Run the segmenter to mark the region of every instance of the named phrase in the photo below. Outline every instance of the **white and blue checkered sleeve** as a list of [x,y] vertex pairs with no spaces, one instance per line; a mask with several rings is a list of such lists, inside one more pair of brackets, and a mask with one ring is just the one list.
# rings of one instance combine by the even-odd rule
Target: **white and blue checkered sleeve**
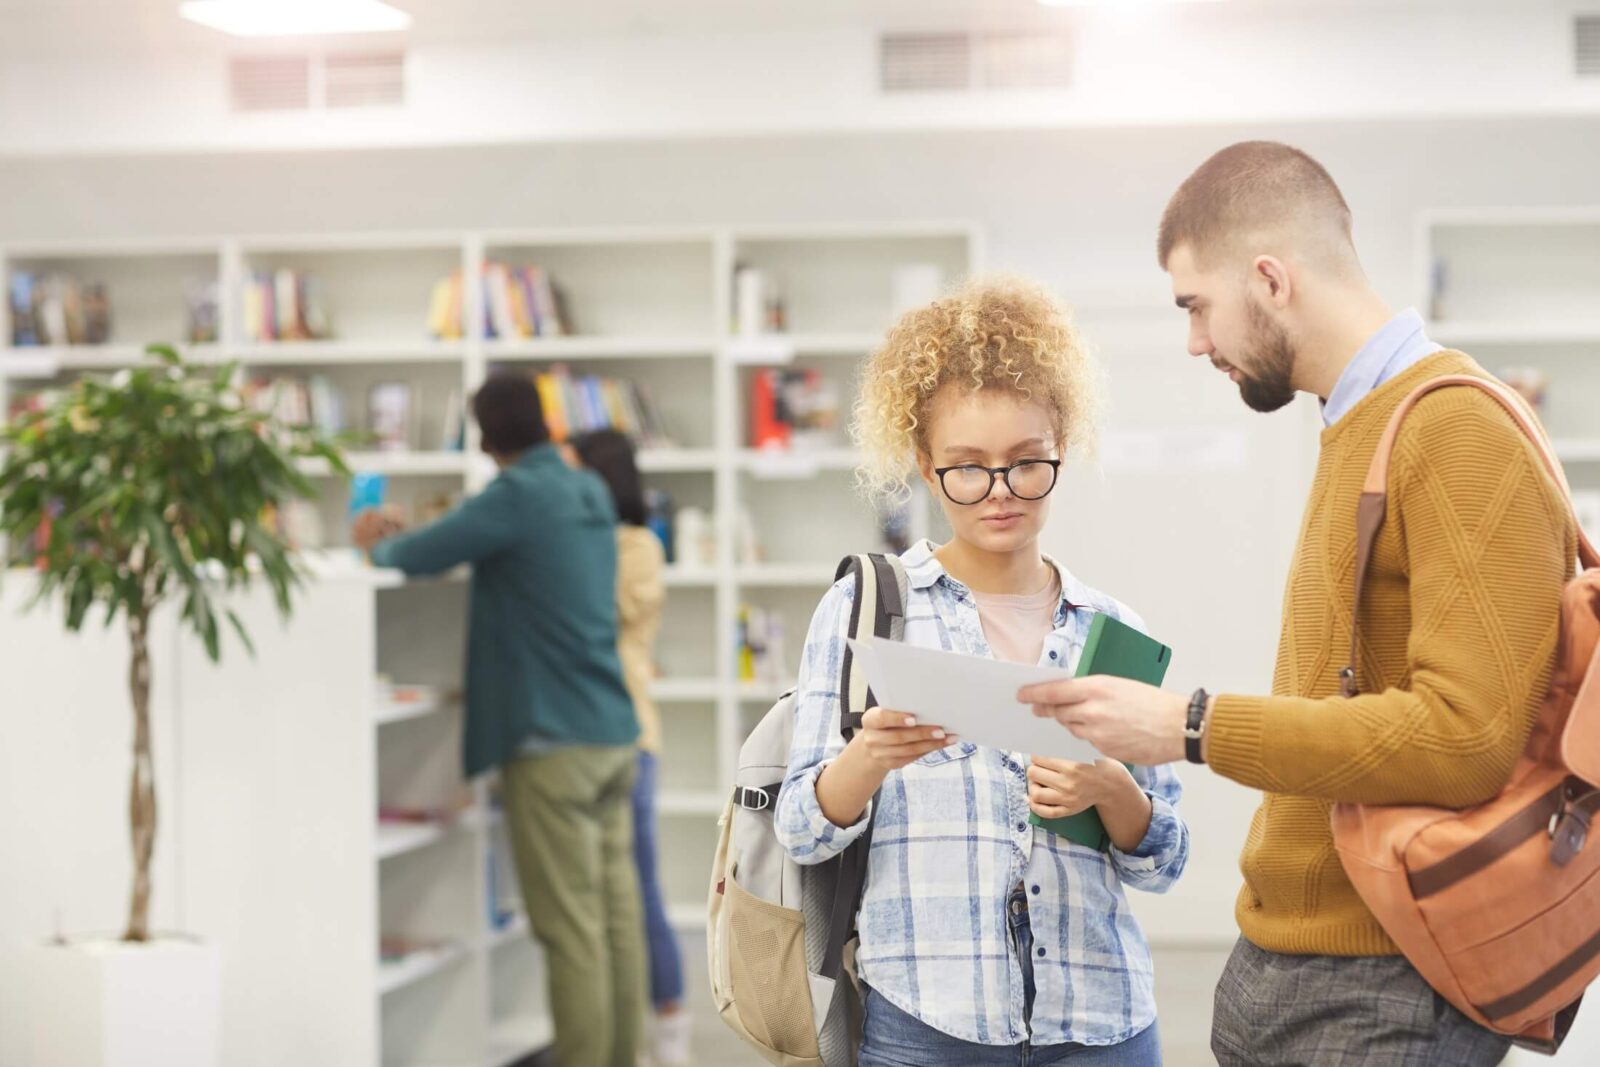
[[845,743],[840,733],[840,677],[855,589],[849,578],[837,583],[824,595],[813,617],[802,654],[787,770],[775,813],[775,829],[780,843],[797,864],[822,863],[843,851],[860,836],[870,822],[871,806],[850,827],[835,826],[822,812],[816,794],[816,782],[825,767],[842,752]]
[[[1155,767],[1134,767],[1132,775],[1151,800],[1152,810],[1150,826],[1143,840],[1133,850],[1124,852],[1112,846],[1109,852],[1120,879],[1125,885],[1152,893],[1164,893],[1175,885],[1186,865],[1190,841],[1189,829],[1176,809],[1182,795],[1181,782],[1172,764]],[[1141,616],[1120,602],[1112,601],[1104,607],[1113,617],[1142,633],[1149,632]]]
[[1190,841],[1189,829],[1176,808],[1182,794],[1182,785],[1171,764],[1155,767],[1135,767],[1131,773],[1150,799],[1152,808],[1150,826],[1143,840],[1132,851],[1124,852],[1112,846],[1111,858],[1121,881],[1128,886],[1152,893],[1164,893],[1175,885],[1186,865]]

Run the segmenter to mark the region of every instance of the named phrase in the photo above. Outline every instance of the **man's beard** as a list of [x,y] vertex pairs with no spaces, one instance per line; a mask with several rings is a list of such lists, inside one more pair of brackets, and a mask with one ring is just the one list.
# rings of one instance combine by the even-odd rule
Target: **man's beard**
[[1250,325],[1251,341],[1240,360],[1229,360],[1240,371],[1241,381],[1239,386],[1242,400],[1253,410],[1264,413],[1277,411],[1292,401],[1296,392],[1291,380],[1296,355],[1285,330],[1270,318],[1254,302],[1248,302],[1247,312]]

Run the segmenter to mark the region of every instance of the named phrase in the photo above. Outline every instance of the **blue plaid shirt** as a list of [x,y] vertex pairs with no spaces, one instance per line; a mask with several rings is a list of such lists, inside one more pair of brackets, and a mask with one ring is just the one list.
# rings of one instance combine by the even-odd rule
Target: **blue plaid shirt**
[[[1172,767],[1138,768],[1133,773],[1152,800],[1153,814],[1147,837],[1131,852],[1098,853],[1030,825],[1025,756],[962,742],[931,754],[885,778],[874,828],[859,926],[858,970],[863,981],[896,1006],[947,1035],[982,1044],[1116,1044],[1136,1035],[1155,1021],[1152,963],[1143,932],[1127,906],[1123,885],[1161,893],[1175,884],[1187,861],[1189,830],[1174,810],[1182,791]],[[847,577],[825,594],[813,618],[802,657],[792,749],[776,812],[777,833],[786,850],[799,864],[822,862],[843,850],[864,831],[869,813],[851,827],[834,826],[822,813],[814,790],[819,773],[841,750],[838,683],[855,584]],[[910,585],[904,640],[914,645],[992,657],[971,592],[946,572],[925,540],[903,554]],[[1060,575],[1062,598],[1040,664],[1074,668],[1095,610],[1142,628],[1140,619],[1119,602],[1088,588],[1052,560]],[[1019,883],[1027,886],[1037,992],[1030,1025],[1025,1019],[1021,965],[1008,939],[1007,895]]]

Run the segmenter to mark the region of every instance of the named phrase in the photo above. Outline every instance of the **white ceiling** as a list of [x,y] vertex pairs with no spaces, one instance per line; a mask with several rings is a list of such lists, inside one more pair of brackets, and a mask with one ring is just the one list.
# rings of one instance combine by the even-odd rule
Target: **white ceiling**
[[[416,17],[407,39],[420,43],[511,37],[542,38],[589,35],[791,31],[846,26],[881,28],[971,28],[1036,24],[1086,17],[1086,8],[1046,9],[1035,0],[390,0]],[[195,49],[208,51],[241,47],[240,43],[177,17],[178,0],[0,0],[0,55],[31,56],[107,51],[125,55]],[[1534,14],[1591,0],[1211,0],[1219,8],[1271,17],[1291,9],[1410,8],[1511,8]],[[1101,9],[1110,9],[1119,0],[1099,0]]]

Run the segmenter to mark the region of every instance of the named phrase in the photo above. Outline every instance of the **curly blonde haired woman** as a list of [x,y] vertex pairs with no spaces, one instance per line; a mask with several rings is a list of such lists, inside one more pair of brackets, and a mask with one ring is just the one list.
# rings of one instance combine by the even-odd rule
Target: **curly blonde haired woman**
[[[847,745],[837,731],[837,680],[855,587],[848,578],[829,589],[815,613],[803,653],[793,745],[776,813],[780,839],[798,863],[816,863],[838,854],[862,833],[878,797],[859,928],[858,972],[868,989],[861,1066],[1159,1065],[1149,948],[1123,897],[1124,885],[1160,893],[1175,883],[1187,861],[1188,830],[1174,809],[1181,791],[1172,769],[1043,760],[966,743],[904,713],[876,708]],[[1065,668],[1075,665],[1094,611],[1143,627],[1128,607],[1082,584],[1038,545],[1062,461],[1071,451],[1092,448],[1097,394],[1094,364],[1064,309],[1040,287],[1017,279],[976,280],[901,319],[865,367],[854,429],[866,457],[862,481],[877,494],[903,497],[918,476],[940,502],[954,535],[946,544],[917,543],[902,556],[911,584],[904,639],[926,647]],[[1030,809],[1050,819],[1096,806],[1112,841],[1107,851],[1092,850],[1029,824]]]

